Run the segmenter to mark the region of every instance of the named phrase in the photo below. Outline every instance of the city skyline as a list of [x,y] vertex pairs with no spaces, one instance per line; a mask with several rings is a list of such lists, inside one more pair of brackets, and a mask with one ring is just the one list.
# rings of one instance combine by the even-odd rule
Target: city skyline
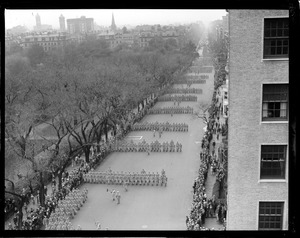
[[63,9],[61,10],[40,10],[33,9],[29,10],[5,10],[5,28],[8,29],[20,25],[25,26],[31,31],[36,24],[35,15],[39,14],[41,18],[41,24],[46,24],[51,25],[55,29],[59,29],[59,16],[62,15],[67,19],[78,18],[82,16],[89,18],[94,18],[94,23],[100,26],[108,27],[111,25],[112,15],[114,13],[115,22],[117,27],[128,25],[134,26],[141,25],[150,25],[159,24],[163,25],[176,24],[187,24],[199,21],[201,21],[207,26],[212,21],[220,19],[227,14],[225,10],[171,10],[152,10],[144,9],[140,10],[132,9],[114,9],[70,10]]

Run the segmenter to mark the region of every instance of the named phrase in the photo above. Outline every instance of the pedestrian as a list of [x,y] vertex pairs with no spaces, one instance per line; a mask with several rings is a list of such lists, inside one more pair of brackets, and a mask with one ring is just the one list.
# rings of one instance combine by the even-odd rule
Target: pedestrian
[[120,198],[121,196],[119,191],[118,190],[116,196],[117,200],[117,204],[120,204]]
[[124,187],[126,193],[128,190],[128,183],[126,182],[124,182]]
[[31,199],[34,206],[35,204],[35,198],[33,194],[31,194]]
[[113,188],[112,192],[112,196],[114,202],[116,197],[116,192]]
[[10,222],[8,225],[8,230],[13,230],[13,226]]
[[97,230],[101,230],[101,225],[100,221],[96,221],[98,222],[95,222],[95,224],[97,228]]
[[154,128],[153,133],[153,137],[155,137],[156,131]]
[[28,213],[28,206],[25,202],[24,207],[24,209],[27,216]]
[[44,192],[45,198],[47,195],[47,188],[48,187],[44,186]]
[[36,200],[37,204],[38,206],[39,204],[39,190],[37,190]]

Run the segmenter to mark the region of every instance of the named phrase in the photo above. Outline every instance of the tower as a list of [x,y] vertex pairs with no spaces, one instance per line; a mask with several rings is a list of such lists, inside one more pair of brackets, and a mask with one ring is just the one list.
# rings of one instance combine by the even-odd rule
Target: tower
[[41,19],[39,15],[40,14],[36,14],[36,27],[39,28],[41,27]]
[[65,17],[61,14],[59,18],[60,30],[61,31],[66,31],[65,24]]
[[112,31],[116,31],[116,27],[117,28],[115,23],[114,16],[112,13],[112,20],[111,29]]

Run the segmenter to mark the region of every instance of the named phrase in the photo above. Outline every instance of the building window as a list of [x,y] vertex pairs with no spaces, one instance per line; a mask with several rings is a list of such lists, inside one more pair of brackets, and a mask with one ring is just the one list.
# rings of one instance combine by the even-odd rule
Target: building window
[[261,148],[261,169],[260,178],[263,179],[284,179],[285,177],[285,166],[286,162],[287,146],[285,145],[262,145]]
[[280,230],[282,229],[283,213],[283,202],[259,202],[259,230]]
[[288,18],[278,18],[274,19],[265,19],[264,22],[264,58],[287,58],[289,54],[289,22]]
[[288,118],[288,84],[264,84],[263,87],[263,95],[262,116],[262,120],[265,121],[272,121],[287,120]]

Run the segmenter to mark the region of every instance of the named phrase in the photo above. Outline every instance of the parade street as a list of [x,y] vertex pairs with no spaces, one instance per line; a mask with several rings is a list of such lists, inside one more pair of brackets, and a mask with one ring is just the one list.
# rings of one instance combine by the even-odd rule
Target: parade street
[[[117,152],[111,153],[99,167],[94,171],[107,171],[108,169],[119,172],[136,172],[140,173],[143,169],[147,172],[160,173],[163,168],[168,178],[168,182],[167,186],[128,186],[127,193],[121,185],[93,184],[83,184],[80,189],[88,188],[88,200],[72,221],[74,227],[80,225],[83,230],[94,230],[98,228],[94,223],[100,221],[102,230],[106,229],[111,230],[186,230],[185,218],[189,211],[193,195],[192,190],[192,186],[200,164],[199,156],[200,150],[200,146],[199,142],[202,139],[205,125],[202,120],[190,114],[157,114],[155,115],[146,115],[141,122],[154,122],[187,123],[189,127],[188,132],[163,132],[160,139],[157,133],[154,138],[152,131],[134,131],[129,133],[125,139],[129,141],[133,140],[135,144],[144,140],[149,143],[156,140],[160,142],[169,141],[179,142],[183,145],[182,152],[176,153],[151,152],[149,156],[146,152],[141,153],[129,152]],[[195,110],[200,101],[209,103],[211,99],[213,90],[213,71],[205,84],[194,84],[190,87],[203,89],[203,94],[197,94],[198,100],[197,102],[181,102],[179,106],[184,107],[190,106]],[[174,102],[158,102],[153,108],[170,107],[174,106]],[[111,192],[114,189],[121,194],[120,204],[113,200]],[[177,88],[185,88],[186,85],[179,84],[173,86]]]

